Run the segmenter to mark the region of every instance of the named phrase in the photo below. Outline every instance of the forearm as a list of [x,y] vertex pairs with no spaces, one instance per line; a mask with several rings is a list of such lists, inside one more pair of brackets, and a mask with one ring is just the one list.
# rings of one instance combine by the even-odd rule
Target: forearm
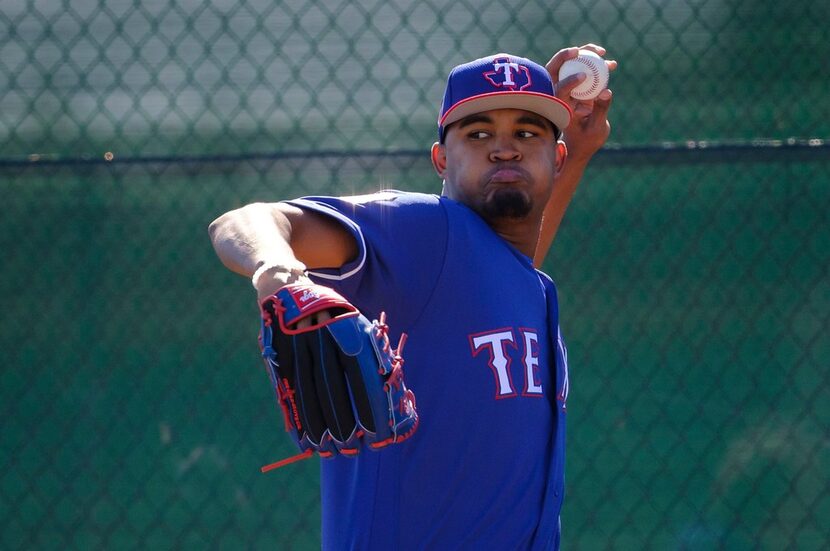
[[588,164],[589,158],[585,159],[569,158],[556,178],[552,193],[544,212],[541,230],[534,257],[534,264],[539,268],[552,244],[565,213]]
[[227,213],[216,219],[209,227],[211,241],[218,256],[224,265],[231,270],[249,278],[259,266],[266,262],[277,262],[289,265],[298,262],[291,247],[291,224],[289,220],[276,204],[254,203]]

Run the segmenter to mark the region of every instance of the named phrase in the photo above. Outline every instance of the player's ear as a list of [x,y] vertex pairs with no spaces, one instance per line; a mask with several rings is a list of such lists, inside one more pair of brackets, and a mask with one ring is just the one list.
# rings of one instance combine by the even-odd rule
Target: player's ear
[[438,142],[436,142],[432,145],[431,154],[431,158],[433,166],[439,177],[444,178],[446,167],[446,149],[445,145]]
[[567,156],[568,152],[566,144],[562,140],[558,140],[556,144],[556,174],[558,175],[561,171],[564,166]]

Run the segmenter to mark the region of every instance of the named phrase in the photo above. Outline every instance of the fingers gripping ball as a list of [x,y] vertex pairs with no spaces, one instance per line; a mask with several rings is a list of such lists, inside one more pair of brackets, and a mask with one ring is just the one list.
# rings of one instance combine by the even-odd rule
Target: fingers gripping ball
[[[312,284],[295,284],[285,286],[261,303],[262,323],[260,343],[264,360],[284,416],[286,428],[300,449],[302,456],[309,456],[316,452],[323,457],[358,454],[362,445],[375,449],[405,440],[417,429],[418,421],[414,395],[404,384],[402,350],[405,334],[395,351],[391,347],[384,313],[372,323],[344,298],[330,288]],[[282,466],[281,462],[262,470]]]
[[609,69],[602,57],[590,50],[580,49],[576,58],[563,62],[558,75],[560,81],[575,74],[585,73],[587,78],[573,89],[570,94],[574,98],[580,100],[590,100],[595,98],[608,86],[609,74]]

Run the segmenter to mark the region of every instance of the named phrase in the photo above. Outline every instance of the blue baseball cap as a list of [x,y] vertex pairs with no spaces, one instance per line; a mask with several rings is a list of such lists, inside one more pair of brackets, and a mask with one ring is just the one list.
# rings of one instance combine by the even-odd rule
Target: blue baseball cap
[[508,108],[525,110],[538,114],[552,122],[556,128],[557,139],[570,122],[572,114],[570,107],[554,95],[553,84],[549,73],[544,67],[528,59],[504,53],[500,53],[456,66],[449,74],[438,122],[439,141],[443,143],[447,126],[470,115],[490,110]]

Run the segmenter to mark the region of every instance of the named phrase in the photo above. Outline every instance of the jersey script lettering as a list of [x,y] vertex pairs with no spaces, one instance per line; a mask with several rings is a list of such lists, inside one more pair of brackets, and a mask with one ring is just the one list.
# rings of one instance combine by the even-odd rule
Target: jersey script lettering
[[[513,381],[511,368],[512,358],[507,349],[511,348],[518,351],[523,364],[524,385],[521,395],[529,397],[538,397],[544,395],[539,374],[539,354],[538,335],[535,330],[523,328],[516,330],[512,328],[504,328],[469,336],[472,355],[476,358],[483,350],[487,350],[487,364],[494,376],[496,389],[495,398],[500,399],[518,396]],[[516,338],[517,333],[522,337]]]

